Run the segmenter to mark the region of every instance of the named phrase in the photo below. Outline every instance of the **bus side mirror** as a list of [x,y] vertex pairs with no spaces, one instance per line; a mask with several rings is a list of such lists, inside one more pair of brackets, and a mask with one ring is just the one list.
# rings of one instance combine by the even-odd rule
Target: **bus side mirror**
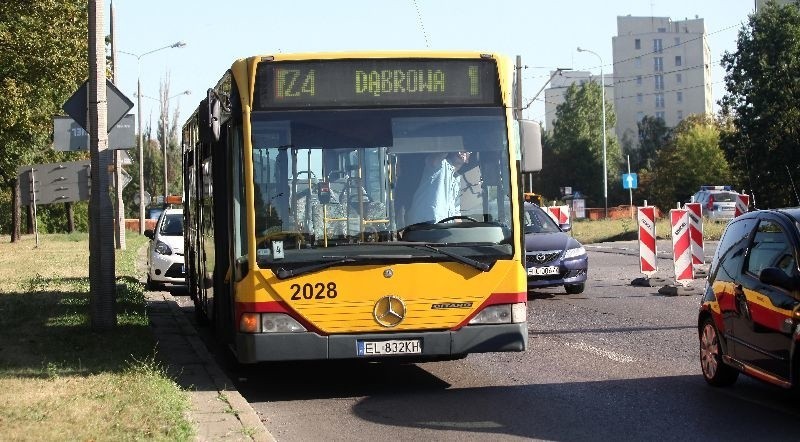
[[542,167],[542,142],[540,125],[536,122],[529,120],[519,120],[520,134],[520,140],[522,159],[522,172],[534,172],[541,171]]
[[207,91],[207,96],[208,128],[211,140],[215,142],[219,141],[220,135],[220,129],[221,107],[220,98],[213,88],[209,88]]

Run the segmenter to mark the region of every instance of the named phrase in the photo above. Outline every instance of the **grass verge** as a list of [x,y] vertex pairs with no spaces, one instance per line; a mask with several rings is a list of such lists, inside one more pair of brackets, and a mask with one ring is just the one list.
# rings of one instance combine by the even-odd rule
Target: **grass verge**
[[137,250],[148,241],[144,236],[128,234],[126,251],[116,250],[117,303],[117,327],[108,332],[93,332],[90,326],[89,305],[89,251],[88,236],[84,234],[41,235],[38,248],[33,236],[24,236],[20,242],[10,244],[8,236],[0,236],[0,423],[5,440],[190,440],[193,429],[185,414],[190,407],[188,397],[156,361],[155,344],[146,313],[143,288],[136,273]]
[[[571,233],[577,239],[584,244],[618,241],[633,241],[638,240],[638,222],[632,219],[626,218],[624,219],[580,220],[574,221]],[[726,225],[724,222],[718,222],[704,221],[703,226],[704,241],[718,241]],[[671,239],[671,226],[668,218],[663,217],[656,220],[656,239]]]

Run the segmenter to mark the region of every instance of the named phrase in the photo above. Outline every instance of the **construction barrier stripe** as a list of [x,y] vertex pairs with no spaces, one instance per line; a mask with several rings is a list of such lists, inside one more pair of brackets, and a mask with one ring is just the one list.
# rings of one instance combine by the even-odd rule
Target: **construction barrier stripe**
[[749,195],[743,194],[739,194],[736,198],[735,210],[734,217],[737,217],[747,212],[749,205]]
[[554,221],[559,224],[569,224],[570,222],[569,205],[564,205],[562,206],[555,206],[547,207],[547,212]]
[[689,221],[689,231],[692,253],[692,263],[696,266],[704,263],[704,246],[703,237],[702,214],[702,207],[701,203],[688,203],[683,207],[688,211]]
[[637,208],[637,215],[639,227],[639,243],[640,265],[640,271],[648,277],[657,271],[656,250],[655,212],[655,207],[649,206],[647,207],[641,207]]
[[686,281],[694,279],[691,251],[691,245],[689,233],[689,220],[688,211],[683,209],[672,209],[670,212],[670,217],[672,229],[673,249],[673,257],[676,282],[683,284]]

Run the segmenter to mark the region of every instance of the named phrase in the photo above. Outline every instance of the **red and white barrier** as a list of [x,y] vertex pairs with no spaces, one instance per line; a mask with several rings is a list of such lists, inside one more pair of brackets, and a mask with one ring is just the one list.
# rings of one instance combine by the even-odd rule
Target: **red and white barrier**
[[735,210],[734,217],[737,217],[747,212],[749,207],[749,195],[745,194],[739,194],[736,198]]
[[570,213],[568,204],[561,206],[555,206],[547,207],[547,212],[551,217],[557,224],[570,224]]
[[689,220],[688,211],[683,209],[671,209],[670,214],[671,228],[673,247],[673,257],[676,283],[686,286],[694,277],[692,261],[691,244],[689,233]]
[[689,223],[689,234],[691,245],[692,262],[693,266],[697,267],[704,264],[704,246],[703,237],[702,210],[702,203],[685,203],[684,208],[688,211]]
[[646,207],[638,207],[637,219],[638,217],[639,236],[640,271],[649,278],[658,271],[656,256],[656,237],[655,206],[648,206]]

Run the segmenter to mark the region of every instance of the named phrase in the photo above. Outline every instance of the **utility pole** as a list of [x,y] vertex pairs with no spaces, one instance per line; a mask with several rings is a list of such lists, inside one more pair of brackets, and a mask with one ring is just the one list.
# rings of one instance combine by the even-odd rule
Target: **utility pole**
[[515,69],[515,81],[516,85],[515,96],[514,117],[517,121],[522,119],[522,73],[521,56],[517,54],[516,58]]
[[[124,203],[122,195],[122,163],[120,150],[114,150],[114,181],[116,197],[115,211],[115,224],[116,248],[122,250],[126,250],[126,232]],[[110,5],[111,62],[112,66],[112,82],[116,84],[118,82],[116,56],[115,19],[115,13],[113,4],[113,0],[111,0]]]
[[89,220],[90,231],[89,240],[90,255],[89,264],[90,288],[90,309],[91,325],[94,330],[108,330],[116,325],[115,301],[116,297],[114,239],[112,222],[113,210],[108,193],[110,156],[108,146],[106,80],[106,63],[104,33],[104,0],[88,0],[88,37],[89,80],[88,85],[88,118],[91,159],[91,188]]

